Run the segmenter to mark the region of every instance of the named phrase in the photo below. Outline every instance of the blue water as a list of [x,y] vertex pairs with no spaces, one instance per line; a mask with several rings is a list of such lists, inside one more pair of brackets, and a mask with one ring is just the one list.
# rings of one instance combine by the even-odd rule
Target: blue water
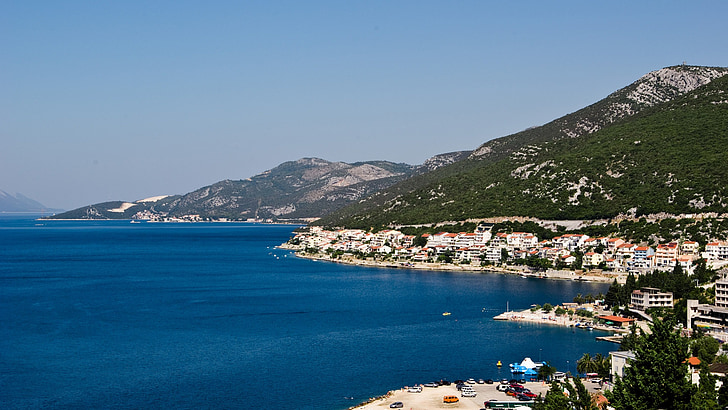
[[509,307],[526,308],[535,303],[570,301],[576,294],[606,292],[609,285],[521,278],[509,275],[438,272],[366,268],[299,259],[275,246],[289,239],[294,227],[250,224],[131,224],[127,221],[36,221],[26,217],[0,217],[0,408],[250,408],[343,409],[401,386],[441,379],[510,377],[505,367],[499,371],[495,362],[512,363],[527,357],[546,360],[561,370],[574,372],[575,362],[584,352],[605,354],[617,346],[593,339],[599,333],[549,326],[493,321],[492,317]]

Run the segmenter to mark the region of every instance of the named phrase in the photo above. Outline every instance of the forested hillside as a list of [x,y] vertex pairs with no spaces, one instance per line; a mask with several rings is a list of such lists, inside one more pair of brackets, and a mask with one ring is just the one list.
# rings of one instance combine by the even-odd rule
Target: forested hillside
[[[544,219],[583,219],[606,218],[625,213],[640,215],[662,212],[674,214],[702,212],[725,212],[728,204],[728,108],[728,76],[722,76],[686,94],[601,125],[597,131],[557,136],[546,128],[563,129],[554,125],[567,122],[586,124],[586,120],[561,119],[529,132],[537,137],[521,139],[519,147],[512,136],[490,144],[491,149],[479,148],[469,159],[407,181],[375,195],[365,201],[337,212],[318,222],[323,225],[367,228],[395,224],[414,224],[502,216],[529,216]],[[494,151],[505,144],[510,144],[511,150]],[[588,106],[588,112],[600,111]]]

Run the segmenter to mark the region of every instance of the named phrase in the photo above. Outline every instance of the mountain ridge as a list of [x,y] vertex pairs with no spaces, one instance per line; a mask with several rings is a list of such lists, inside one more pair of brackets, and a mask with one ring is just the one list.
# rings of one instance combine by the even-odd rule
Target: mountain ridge
[[[543,125],[485,142],[476,149],[436,155],[418,166],[386,161],[367,161],[348,164],[315,158],[306,158],[285,162],[256,176],[240,180],[223,180],[183,195],[176,195],[154,202],[141,203],[111,202],[84,207],[56,216],[61,219],[146,219],[191,216],[200,219],[264,220],[283,222],[311,222],[323,216],[316,224],[361,227],[384,226],[391,224],[434,222],[432,218],[443,220],[462,220],[470,217],[518,215],[531,216],[542,214],[544,209],[552,209],[549,218],[568,219],[579,217],[613,215],[617,209],[601,210],[588,215],[570,206],[600,196],[595,192],[609,184],[601,180],[605,176],[593,174],[587,180],[577,179],[560,186],[544,184],[539,187],[523,185],[531,178],[568,180],[569,170],[563,168],[565,163],[574,168],[574,160],[567,157],[556,162],[543,153],[576,149],[568,141],[578,143],[588,136],[598,135],[643,113],[689,94],[725,76],[728,68],[687,66],[683,65],[663,68],[646,74],[636,81],[595,103]],[[642,212],[651,207],[640,205],[619,210],[619,212]],[[411,205],[418,202],[428,204],[428,210],[412,211]],[[508,192],[502,188],[505,183],[522,188],[520,193]],[[624,169],[609,169],[611,179],[622,177]],[[547,201],[564,205],[555,212]],[[707,203],[705,198],[692,198],[694,204]],[[523,194],[537,199],[524,203]],[[546,174],[558,168],[562,174]],[[377,217],[360,215],[372,211]],[[492,200],[499,195],[508,195],[498,200]],[[535,209],[530,202],[540,203]],[[712,209],[707,205],[697,209]]]
[[466,157],[470,150],[436,155],[419,166],[380,160],[350,163],[329,161],[320,158],[310,157],[286,162],[252,177],[239,180],[223,180],[182,195],[168,196],[152,201],[111,201],[83,207],[50,217],[52,219],[139,219],[188,218],[195,214],[194,220],[213,220],[220,219],[243,220],[262,220],[284,222],[309,222],[327,213],[382,189],[415,174],[429,171]]
[[[547,181],[563,179],[569,172],[562,164],[550,163],[547,154],[550,150],[578,149],[568,143],[582,143],[583,139],[639,117],[642,112],[654,112],[662,110],[669,103],[721,80],[713,100],[699,109],[701,115],[711,107],[727,106],[721,103],[726,81],[727,68],[711,67],[676,66],[652,72],[594,104],[545,124],[487,142],[478,147],[467,159],[440,168],[428,174],[416,176],[393,186],[351,206],[339,210],[317,221],[317,225],[368,228],[378,226],[456,221],[471,218],[507,216],[540,216],[546,219],[573,219],[610,216],[629,211],[632,205],[620,210],[607,206],[608,198],[600,203],[599,212],[588,213],[568,205],[569,196],[564,197],[564,192],[571,192],[572,197],[579,198],[580,180],[570,181],[568,185],[542,184],[540,191],[524,182],[532,173]],[[722,134],[712,139],[725,139],[726,113],[721,110],[710,115],[718,124],[703,124]],[[691,118],[679,118],[697,132],[702,132],[701,124],[694,124]],[[676,120],[663,116],[664,124],[651,124],[652,128],[665,128]],[[543,212],[554,207],[544,200],[563,204],[558,212]],[[545,171],[555,167],[562,171],[562,175],[545,175]],[[715,152],[725,153],[725,145],[716,142]],[[641,213],[652,207],[641,203],[636,212]],[[568,166],[578,170],[581,162],[571,161]],[[675,210],[675,206],[666,206],[657,212]],[[670,132],[681,137],[674,123]],[[668,109],[679,113],[680,107],[672,106]],[[521,189],[507,190],[504,184]],[[657,152],[661,151],[659,145],[651,147]],[[678,155],[672,161],[686,160]],[[694,94],[696,99],[710,97]],[[717,179],[725,185],[728,179]],[[606,164],[610,159],[601,158]],[[594,160],[586,157],[581,161]],[[625,177],[621,181],[631,182]]]

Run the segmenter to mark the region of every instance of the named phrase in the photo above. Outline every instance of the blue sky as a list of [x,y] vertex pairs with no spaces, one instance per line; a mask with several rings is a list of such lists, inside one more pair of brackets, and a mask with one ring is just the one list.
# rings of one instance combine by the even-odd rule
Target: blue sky
[[224,179],[244,179],[288,161],[313,156],[335,161],[386,160],[419,164],[435,154],[475,148],[483,142],[547,122],[595,102],[653,70],[686,62],[692,65],[728,66],[728,36],[725,31],[726,1],[349,1],[4,1],[0,5],[0,190],[22,193],[51,207],[70,209],[107,200],[135,200],[163,194],[182,194]]

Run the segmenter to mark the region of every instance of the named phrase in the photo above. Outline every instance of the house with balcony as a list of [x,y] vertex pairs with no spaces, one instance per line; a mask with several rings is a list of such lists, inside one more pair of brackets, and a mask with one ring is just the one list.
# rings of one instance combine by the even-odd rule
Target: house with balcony
[[655,254],[655,267],[664,267],[668,268],[674,266],[674,260],[676,260],[679,254],[678,244],[674,242],[667,244],[662,244],[658,245]]
[[659,307],[666,307],[673,308],[673,296],[672,292],[661,292],[661,289],[646,287],[633,291],[631,297],[630,301],[633,308],[644,311],[650,308]]
[[625,242],[623,239],[619,238],[611,238],[606,241],[606,249],[609,254],[613,255],[616,253],[617,247]]
[[634,248],[634,255],[632,261],[632,267],[638,269],[644,269],[652,267],[654,253],[654,249],[648,246],[638,246]]
[[684,241],[680,246],[680,253],[683,255],[698,255],[699,245],[699,243],[695,241]]
[[716,305],[706,304],[701,304],[696,300],[687,300],[687,329],[700,329],[713,337],[724,342],[728,341],[728,307],[725,306],[725,303],[721,303],[722,307],[717,305],[718,297],[718,291],[716,291]]
[[622,261],[623,266],[626,265],[624,261],[629,259],[630,261],[634,258],[635,250],[637,247],[636,245],[629,243],[624,243],[616,247],[615,258]]
[[722,241],[714,241],[706,245],[705,252],[705,258],[708,260],[728,260],[728,242]]
[[591,252],[586,252],[583,257],[582,265],[586,267],[595,267],[604,261],[604,257],[601,253]]
[[495,224],[489,223],[487,224],[481,224],[477,226],[475,230],[476,240],[475,240],[477,244],[484,244],[488,243],[491,239],[492,235],[492,229]]

